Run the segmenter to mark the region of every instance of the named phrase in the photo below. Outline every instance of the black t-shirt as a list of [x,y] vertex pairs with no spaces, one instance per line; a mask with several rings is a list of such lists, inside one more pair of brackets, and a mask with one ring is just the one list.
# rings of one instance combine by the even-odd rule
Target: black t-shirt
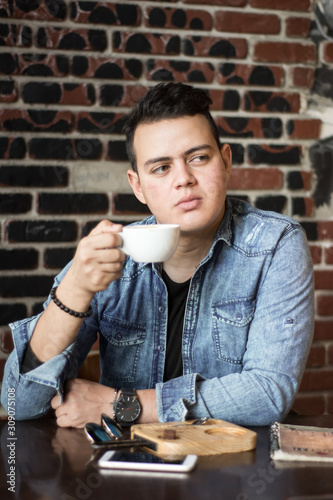
[[167,274],[163,270],[162,276],[168,291],[168,325],[167,338],[166,357],[164,373],[164,381],[183,375],[182,356],[182,336],[184,316],[188,292],[190,283],[190,279],[183,283],[177,283],[171,280]]

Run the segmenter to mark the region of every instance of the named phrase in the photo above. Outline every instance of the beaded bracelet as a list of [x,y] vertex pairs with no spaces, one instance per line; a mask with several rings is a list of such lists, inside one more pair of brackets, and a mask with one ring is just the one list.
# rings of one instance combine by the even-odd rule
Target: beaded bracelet
[[85,318],[91,315],[92,314],[92,310],[91,306],[86,312],[78,312],[71,309],[67,307],[56,297],[56,293],[57,287],[54,287],[51,291],[51,295],[50,293],[51,298],[56,305],[62,310],[67,313],[75,317],[80,318]]

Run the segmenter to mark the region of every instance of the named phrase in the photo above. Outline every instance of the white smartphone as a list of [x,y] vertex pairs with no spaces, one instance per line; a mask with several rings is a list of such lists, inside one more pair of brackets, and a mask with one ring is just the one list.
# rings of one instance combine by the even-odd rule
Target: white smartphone
[[109,450],[103,454],[101,458],[97,461],[100,467],[116,470],[148,471],[171,472],[189,472],[196,466],[198,456],[194,455],[188,455],[183,459],[170,462],[162,459],[148,452],[138,450],[132,451],[123,451]]

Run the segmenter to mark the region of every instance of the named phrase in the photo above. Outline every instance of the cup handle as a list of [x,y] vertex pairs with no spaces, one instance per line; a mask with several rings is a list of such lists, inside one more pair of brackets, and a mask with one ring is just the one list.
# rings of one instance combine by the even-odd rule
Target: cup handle
[[120,237],[121,235],[122,241],[123,241],[122,246],[118,247],[127,255],[129,255],[129,252],[126,246],[125,239],[125,234],[122,232],[118,233],[119,235]]

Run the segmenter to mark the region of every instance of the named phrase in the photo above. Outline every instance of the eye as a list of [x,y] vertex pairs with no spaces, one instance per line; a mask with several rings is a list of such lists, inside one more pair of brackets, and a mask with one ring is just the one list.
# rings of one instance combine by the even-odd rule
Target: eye
[[162,174],[166,172],[169,168],[169,165],[165,164],[164,165],[160,165],[152,169],[152,174]]
[[205,154],[200,154],[202,155],[197,155],[193,157],[188,161],[191,163],[203,163],[209,160],[209,156]]

